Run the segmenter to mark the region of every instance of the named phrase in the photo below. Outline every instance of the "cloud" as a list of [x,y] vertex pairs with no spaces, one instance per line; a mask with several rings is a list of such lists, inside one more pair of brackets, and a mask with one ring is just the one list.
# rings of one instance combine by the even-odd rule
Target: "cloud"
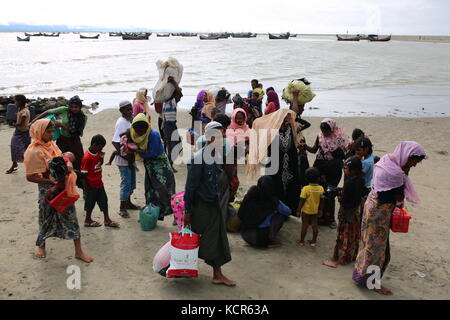
[[450,34],[448,14],[450,7],[450,1],[441,0],[324,0],[315,2],[302,0],[261,0],[257,1],[231,0],[226,1],[210,0],[185,1],[181,0],[143,2],[136,0],[128,0],[124,3],[117,4],[108,0],[79,0],[75,1],[35,0],[26,0],[22,1],[2,1],[2,9],[0,13],[0,25],[11,21],[30,24],[112,27],[116,28],[127,27],[136,27],[154,29],[160,29],[208,31],[243,31],[262,32],[327,33],[366,33],[376,32],[385,33],[417,33],[428,34],[433,33]]

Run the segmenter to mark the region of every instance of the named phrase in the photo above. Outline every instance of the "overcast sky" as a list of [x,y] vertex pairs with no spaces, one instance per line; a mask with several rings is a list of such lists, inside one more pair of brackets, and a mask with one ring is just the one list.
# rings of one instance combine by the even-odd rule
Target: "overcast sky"
[[320,33],[346,33],[420,34],[450,35],[450,0],[270,0],[249,1],[245,0],[191,0],[147,1],[129,0],[123,1],[99,0],[21,0],[1,0],[0,24],[18,23],[56,25],[112,27],[116,28],[127,27],[180,30],[205,31],[240,31],[263,32]]

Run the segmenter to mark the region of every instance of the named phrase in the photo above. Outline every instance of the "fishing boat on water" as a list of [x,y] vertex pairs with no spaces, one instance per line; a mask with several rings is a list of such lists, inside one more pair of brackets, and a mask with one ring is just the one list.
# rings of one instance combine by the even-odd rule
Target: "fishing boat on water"
[[344,37],[337,35],[336,36],[338,41],[360,41],[360,37],[358,36],[351,37],[351,36]]
[[150,34],[146,33],[144,34],[126,34],[122,35],[122,39],[125,40],[148,40],[151,33]]
[[53,33],[43,33],[43,36],[46,37],[59,37],[60,33],[59,32],[55,32]]
[[39,32],[40,33],[28,33],[26,32],[24,33],[26,37],[28,36],[32,37],[30,36],[43,36],[43,34]]
[[254,38],[256,37],[256,33],[246,32],[243,32],[239,33],[232,33],[231,36],[233,38]]
[[288,31],[286,34],[274,35],[269,33],[269,39],[289,39],[290,35],[290,34]]
[[178,34],[179,35],[182,37],[196,37],[197,35],[197,33],[192,33],[187,32]]
[[30,36],[29,36],[22,38],[21,38],[17,36],[17,41],[30,41]]
[[219,35],[211,34],[207,35],[201,35],[199,36],[200,40],[216,40],[220,39]]
[[85,36],[80,34],[80,39],[99,39],[100,34],[98,34],[94,36]]

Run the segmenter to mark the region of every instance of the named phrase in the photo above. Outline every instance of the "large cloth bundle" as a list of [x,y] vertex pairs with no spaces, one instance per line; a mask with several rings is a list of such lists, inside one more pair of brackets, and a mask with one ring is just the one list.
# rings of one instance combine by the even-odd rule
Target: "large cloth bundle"
[[200,235],[194,233],[188,229],[184,229],[180,232],[171,232],[170,262],[170,266],[167,271],[166,275],[168,278],[177,277],[198,277],[198,254],[200,238]]
[[183,72],[183,67],[178,61],[178,60],[170,56],[167,61],[163,61],[159,60],[156,63],[157,68],[159,73],[159,77],[158,81],[154,87],[152,92],[154,101],[157,102],[163,102],[171,98],[173,94],[175,89],[172,84],[167,82],[168,79],[171,75],[178,84],[179,84],[181,80]]
[[293,98],[293,96],[292,91],[295,89],[299,91],[298,100],[299,104],[305,104],[311,101],[312,101],[315,96],[315,95],[311,90],[310,86],[305,84],[303,81],[295,80],[288,84],[283,93],[282,98],[291,102],[292,102]]

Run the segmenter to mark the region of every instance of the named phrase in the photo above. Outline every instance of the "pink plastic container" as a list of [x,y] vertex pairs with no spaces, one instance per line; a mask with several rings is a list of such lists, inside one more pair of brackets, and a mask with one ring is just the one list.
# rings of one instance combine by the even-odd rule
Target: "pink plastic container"
[[171,206],[175,216],[178,228],[178,232],[179,230],[180,232],[183,226],[183,214],[185,205],[184,202],[184,191],[183,191],[176,194],[171,197]]

